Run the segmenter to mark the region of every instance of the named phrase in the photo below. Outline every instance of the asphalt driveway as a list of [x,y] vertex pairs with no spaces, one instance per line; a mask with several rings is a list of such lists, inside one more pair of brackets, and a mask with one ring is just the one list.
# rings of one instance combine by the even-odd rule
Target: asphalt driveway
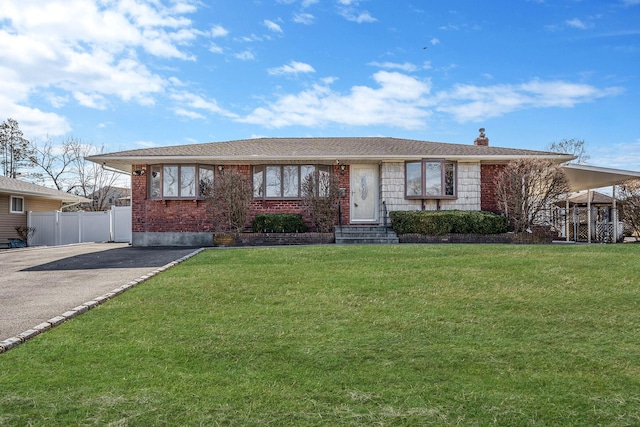
[[0,250],[0,341],[10,338],[78,306],[114,290],[156,270],[161,267],[195,252],[197,248],[140,248],[118,243],[97,243],[52,247]]

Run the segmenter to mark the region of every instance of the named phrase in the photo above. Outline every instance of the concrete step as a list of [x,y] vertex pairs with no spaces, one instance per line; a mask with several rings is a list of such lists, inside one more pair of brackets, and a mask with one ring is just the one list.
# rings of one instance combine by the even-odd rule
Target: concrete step
[[397,235],[391,230],[383,226],[346,226],[342,227],[336,227],[335,232],[335,238],[336,244],[395,244],[399,243]]

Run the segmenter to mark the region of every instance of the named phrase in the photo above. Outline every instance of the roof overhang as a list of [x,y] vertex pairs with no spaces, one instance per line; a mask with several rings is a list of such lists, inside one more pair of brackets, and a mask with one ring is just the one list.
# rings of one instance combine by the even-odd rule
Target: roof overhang
[[572,191],[580,191],[601,188],[616,185],[628,180],[635,179],[640,179],[640,172],[577,164],[566,164],[562,166],[569,180],[570,186]]
[[26,197],[34,197],[44,199],[54,200],[58,200],[65,203],[87,203],[92,200],[81,196],[70,194],[66,196],[61,194],[61,195],[43,193],[35,191],[27,191],[15,189],[0,189],[0,192],[4,192],[9,193],[12,195]]
[[[401,155],[343,155],[329,154],[327,155],[302,156],[296,155],[264,155],[242,156],[154,156],[150,157],[136,156],[95,156],[87,157],[87,160],[127,173],[131,172],[133,165],[164,164],[212,164],[217,165],[248,164],[252,165],[261,164],[334,164],[338,162],[345,164],[354,164],[413,161],[430,158],[439,159],[445,158],[449,160],[461,162],[494,163],[506,163],[513,160],[521,159],[522,155],[486,155],[482,156],[462,155],[433,156],[417,155],[413,156]],[[537,158],[544,158],[558,163],[567,162],[575,157],[568,155],[555,154],[547,156],[537,156]]]

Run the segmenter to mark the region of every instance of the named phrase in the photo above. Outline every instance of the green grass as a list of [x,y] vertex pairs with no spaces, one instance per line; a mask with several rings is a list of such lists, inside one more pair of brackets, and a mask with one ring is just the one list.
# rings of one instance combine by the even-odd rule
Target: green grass
[[168,425],[317,425],[408,426],[412,425],[623,426],[640,425],[640,245],[565,246],[463,245],[395,245],[387,246],[328,246],[208,250],[105,304],[0,356],[0,425],[70,426],[75,425],[155,426]]

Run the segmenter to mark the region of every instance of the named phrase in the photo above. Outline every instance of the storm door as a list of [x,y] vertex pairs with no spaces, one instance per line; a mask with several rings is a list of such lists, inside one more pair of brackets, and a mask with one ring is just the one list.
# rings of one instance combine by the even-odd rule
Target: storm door
[[350,215],[352,223],[378,223],[379,199],[379,169],[378,165],[366,165],[352,164],[350,167],[350,184],[351,190]]

